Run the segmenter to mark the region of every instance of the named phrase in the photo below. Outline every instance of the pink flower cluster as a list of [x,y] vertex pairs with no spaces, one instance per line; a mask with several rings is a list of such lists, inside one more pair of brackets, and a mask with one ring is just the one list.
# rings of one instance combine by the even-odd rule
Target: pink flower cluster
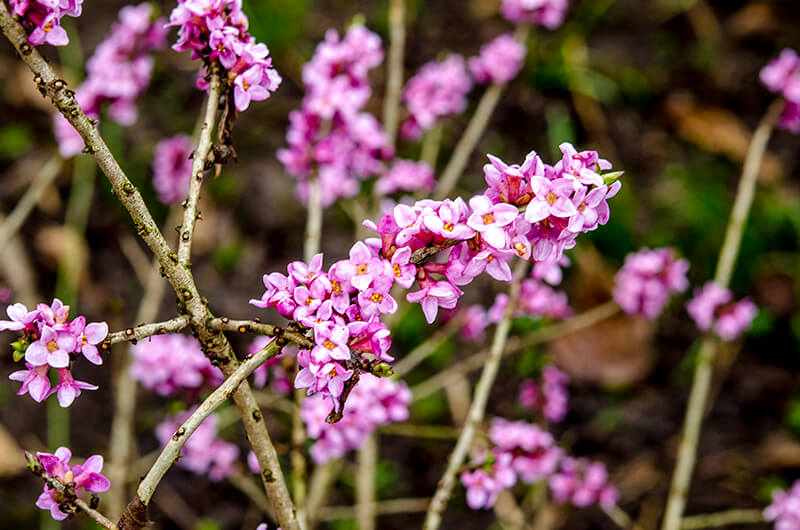
[[[110,481],[104,476],[100,474],[103,466],[103,457],[99,455],[90,456],[83,464],[68,465],[73,453],[66,447],[59,447],[54,454],[42,453],[37,453],[37,458],[48,476],[56,478],[65,485],[74,483],[74,490],[77,494],[81,489],[95,494],[106,491],[110,488]],[[56,490],[45,485],[44,490],[36,502],[37,507],[44,510],[49,510],[52,518],[59,521],[65,519],[70,515],[61,511],[60,505],[63,500],[58,494]]]
[[737,302],[732,302],[732,293],[713,282],[709,282],[695,291],[694,297],[687,303],[687,310],[700,330],[705,331],[713,330],[723,340],[732,341],[751,327],[753,320],[758,312],[756,305],[748,299],[743,299]]
[[60,25],[60,21],[63,16],[77,17],[81,15],[83,0],[9,0],[12,14],[19,17],[23,23],[35,27],[28,38],[29,43],[36,46],[46,43],[55,46],[65,46],[69,41],[67,33]]
[[[256,43],[255,38],[248,33],[248,20],[242,9],[242,0],[178,0],[178,4],[171,13],[168,26],[178,26],[178,41],[171,47],[176,51],[192,50],[192,59],[201,59],[206,67],[216,62],[227,71],[224,80],[232,87],[235,107],[240,111],[247,110],[251,101],[265,101],[279,86],[282,78],[273,67],[267,46],[262,43]],[[209,84],[202,75],[198,80],[198,88],[206,90]]]
[[[296,357],[297,349],[292,346],[285,346],[280,355],[269,360],[258,367],[253,373],[253,378],[254,386],[258,388],[264,388],[269,381],[271,392],[283,395],[287,394],[291,391],[292,385],[291,381],[283,362],[288,357]],[[251,344],[248,350],[249,355],[253,355],[268,345],[275,338],[264,336],[258,336]]]
[[[23,334],[22,338],[13,344],[15,351],[15,361],[24,357],[27,369],[12,373],[8,379],[23,382],[17,395],[29,394],[35,401],[40,402],[55,393],[61,407],[68,407],[83,390],[96,390],[97,386],[74,379],[70,371],[70,364],[80,353],[92,364],[99,365],[103,362],[97,347],[108,335],[108,325],[104,322],[87,324],[85,317],[79,316],[69,321],[69,306],[64,305],[59,299],[54,299],[51,305],[38,304],[35,310],[29,311],[21,302],[8,307],[6,311],[11,321],[0,321],[0,331],[17,331]],[[59,382],[52,390],[48,373],[50,368],[56,369],[59,376]]]
[[538,409],[549,422],[560,422],[565,418],[568,410],[568,394],[567,385],[569,381],[569,376],[554,366],[550,365],[543,368],[539,382],[532,379],[526,379],[522,381],[519,397],[520,404],[531,409]]
[[618,495],[616,488],[608,483],[608,473],[604,464],[600,462],[591,462],[584,458],[564,457],[560,463],[560,469],[550,477],[549,484],[554,499],[558,502],[570,502],[577,507],[585,507],[596,503],[605,508],[609,508],[617,503]]
[[179,134],[169,138],[162,140],[156,145],[152,164],[153,174],[153,185],[161,202],[167,204],[174,204],[182,202],[187,196],[192,172],[192,161],[190,157],[193,151],[192,139],[184,134]]
[[[135,101],[139,94],[145,90],[150,81],[153,68],[153,60],[149,53],[166,45],[166,32],[163,26],[165,19],[153,20],[153,6],[149,3],[143,3],[136,6],[124,6],[119,13],[119,20],[113,24],[105,40],[100,43],[86,65],[87,78],[76,91],[75,97],[88,117],[99,119],[103,104],[108,103],[108,115],[115,121],[123,125],[130,125],[137,119],[138,113]],[[80,153],[83,147],[83,141],[77,132],[61,114],[56,114],[54,118],[55,133],[62,156],[69,157]]]
[[317,440],[309,451],[315,463],[321,464],[332,458],[342,457],[347,451],[359,448],[377,428],[388,423],[405,421],[408,417],[408,406],[411,400],[411,393],[405,382],[363,374],[349,396],[344,408],[343,419],[336,423],[327,423],[326,418],[331,410],[330,401],[318,394],[303,400],[301,404],[301,416],[306,426],[309,437]]
[[687,260],[677,258],[674,249],[667,247],[650,250],[646,248],[627,256],[623,265],[616,275],[613,293],[615,302],[629,315],[640,315],[650,319],[656,318],[668,302],[671,294],[685,291],[688,287],[687,272],[690,266]]
[[512,34],[505,34],[497,37],[481,47],[479,56],[469,58],[468,63],[469,69],[477,83],[493,83],[500,84],[509,82],[516,77],[522,68],[527,50],[525,45],[516,40]]
[[532,484],[548,477],[556,470],[563,451],[555,445],[552,435],[536,425],[518,421],[512,422],[499,418],[493,418],[489,432],[489,438],[494,447],[490,452],[482,451],[473,462],[475,469],[462,472],[460,476],[462,483],[467,489],[467,504],[474,509],[491,508],[500,492],[513,486],[518,480],[527,484]]
[[772,494],[772,503],[764,510],[763,515],[764,519],[775,522],[774,530],[797,530],[800,526],[800,481],[796,481],[788,492],[780,489],[774,490]]
[[[211,481],[220,481],[233,473],[239,454],[239,448],[235,445],[219,439],[217,434],[219,419],[216,414],[210,414],[192,434],[181,450],[181,457],[178,464],[182,467],[198,475],[207,475]],[[176,416],[169,416],[163,422],[156,426],[155,433],[162,446],[166,446],[180,426],[194,411],[197,407]]]
[[359,191],[361,180],[383,172],[384,162],[393,155],[393,151],[378,121],[369,113],[362,110],[372,92],[367,73],[384,59],[379,37],[361,25],[355,24],[349,28],[342,39],[335,30],[329,30],[324,41],[319,44],[311,60],[303,67],[303,80],[306,90],[301,109],[290,113],[290,125],[286,135],[288,147],[278,151],[278,157],[289,174],[298,178],[297,194],[304,201],[308,194],[308,180],[313,173],[319,179],[324,206],[328,206],[341,197],[351,197]]
[[375,188],[378,193],[385,195],[401,191],[411,192],[419,190],[432,190],[435,184],[433,171],[427,163],[423,162],[416,162],[407,160],[397,159],[393,164],[391,168],[378,179],[375,184]]
[[130,375],[145,388],[164,396],[173,395],[182,389],[196,395],[205,386],[215,387],[222,383],[224,378],[220,370],[212,365],[203,353],[197,340],[191,337],[179,334],[155,335],[139,342],[131,348],[133,358],[130,367]]
[[401,123],[400,132],[404,139],[417,139],[424,131],[429,129],[441,118],[459,114],[465,110],[467,103],[466,96],[472,87],[472,82],[468,74],[465,62],[461,55],[453,54],[442,61],[432,61],[424,64],[406,84],[402,96],[410,115]]
[[764,67],[760,73],[760,80],[770,91],[781,94],[786,101],[783,111],[778,120],[778,126],[795,133],[800,133],[800,58],[794,50],[786,48],[782,51],[779,56]]
[[505,18],[514,23],[540,25],[553,30],[562,24],[568,5],[567,0],[502,0],[501,12]]

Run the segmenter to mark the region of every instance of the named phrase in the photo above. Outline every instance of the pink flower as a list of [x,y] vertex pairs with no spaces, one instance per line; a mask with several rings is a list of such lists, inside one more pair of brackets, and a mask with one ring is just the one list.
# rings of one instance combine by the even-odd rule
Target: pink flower
[[793,49],[784,49],[777,58],[773,60],[760,71],[760,80],[771,92],[780,93],[786,100],[784,108],[777,122],[778,126],[791,132],[800,133],[800,58]]
[[410,258],[412,253],[410,247],[402,247],[394,252],[390,262],[392,269],[392,273],[394,281],[406,289],[409,289],[414,283],[416,277],[417,269],[416,265],[410,264]]
[[144,387],[163,396],[172,395],[182,390],[197,394],[204,385],[214,387],[223,381],[222,373],[204,355],[197,340],[181,334],[155,335],[134,345],[131,350],[133,359],[129,369],[132,377]]
[[396,159],[391,168],[378,179],[375,184],[375,188],[377,192],[384,195],[393,193],[397,191],[407,191],[411,192],[419,190],[432,190],[434,186],[434,176],[433,172],[428,164],[424,162],[415,162],[407,160]]
[[9,379],[16,381],[22,381],[22,386],[16,395],[23,395],[27,392],[37,402],[41,402],[50,395],[51,384],[48,375],[49,365],[36,366],[26,363],[27,370],[16,371],[9,375]]
[[[255,64],[234,79],[234,99],[236,107],[240,112],[245,110],[249,107],[250,101],[262,101],[270,98],[270,91],[276,90],[280,82],[280,78],[269,78],[267,73],[274,70],[266,69],[260,64]],[[267,76],[266,86],[263,86],[265,76]]]
[[475,509],[487,509],[493,506],[500,492],[504,489],[496,478],[490,475],[481,468],[471,472],[466,471],[461,473],[460,478],[462,483],[467,490],[467,503],[470,508]]
[[436,209],[427,208],[422,214],[422,219],[425,227],[429,230],[445,239],[465,240],[473,237],[475,233],[474,229],[467,224],[468,209],[462,199],[459,198],[454,201],[447,199],[438,205]]
[[753,321],[758,312],[758,308],[754,303],[747,299],[743,299],[729,306],[721,311],[713,328],[715,333],[724,340],[729,341],[735,340],[738,336],[750,329]]
[[570,199],[574,186],[572,180],[563,177],[552,181],[542,177],[535,176],[531,177],[531,187],[535,197],[529,204],[525,212],[525,219],[532,224],[543,220],[550,216],[567,218],[577,213],[577,209]]
[[695,290],[694,296],[688,303],[686,307],[689,314],[694,320],[699,329],[703,331],[708,331],[711,327],[714,321],[716,312],[719,307],[731,301],[732,295],[730,291],[712,282],[709,282],[700,288]]
[[152,166],[153,172],[153,184],[160,201],[166,204],[178,203],[186,198],[191,177],[192,163],[190,156],[193,150],[191,138],[183,133],[160,141],[155,148]]
[[70,332],[76,339],[77,343],[77,347],[87,360],[93,364],[100,366],[103,362],[96,345],[102,342],[108,334],[108,326],[106,322],[85,324],[85,317],[79,316],[72,321],[70,325]]
[[82,381],[78,381],[73,378],[71,372],[65,368],[58,368],[59,380],[59,384],[53,388],[52,393],[56,393],[60,406],[65,408],[71,405],[75,398],[79,396],[82,390],[95,390],[99,387]]
[[668,302],[670,294],[686,291],[688,284],[686,273],[690,267],[688,261],[676,257],[674,249],[668,247],[650,250],[646,248],[627,256],[624,264],[615,277],[614,298],[618,305],[629,315],[640,315],[650,319],[656,318]]
[[489,82],[498,84],[507,83],[517,76],[523,65],[526,53],[526,47],[515,39],[512,34],[505,34],[497,37],[481,47],[480,56],[472,57],[467,61],[471,72],[477,83],[485,83]]
[[409,302],[414,303],[420,303],[424,314],[428,323],[433,323],[440,307],[447,309],[451,309],[455,307],[458,299],[461,295],[461,291],[447,281],[439,281],[422,288],[416,292],[408,293],[406,297]]
[[503,0],[501,8],[503,16],[512,22],[520,24],[525,23],[539,25],[543,26],[549,29],[554,29],[561,25],[567,8],[567,0]]
[[66,368],[69,364],[69,353],[74,351],[76,347],[76,340],[74,336],[67,332],[57,332],[52,328],[48,326],[44,326],[42,330],[40,339],[32,343],[26,351],[25,358],[27,362],[35,366],[48,365],[55,368]]
[[68,44],[69,40],[65,30],[60,25],[61,18],[65,15],[76,17],[80,16],[82,9],[82,0],[62,0],[58,1],[48,0],[10,0],[10,6],[14,15],[20,17],[25,25],[33,25],[34,29],[28,38],[29,43],[36,46],[46,43],[55,46],[62,46]]
[[380,314],[394,313],[397,309],[397,303],[390,294],[393,283],[392,276],[382,275],[375,277],[371,287],[359,293],[358,300],[363,318],[370,318],[375,315]]
[[523,406],[534,409],[539,409],[547,420],[553,422],[561,422],[567,414],[568,402],[568,395],[567,386],[569,379],[567,375],[554,366],[550,365],[545,367],[542,371],[540,383],[530,379],[523,380],[519,395],[519,401]]
[[35,322],[40,317],[40,311],[38,308],[32,311],[28,311],[25,305],[20,303],[16,303],[8,306],[5,310],[11,321],[0,320],[0,331],[23,331],[27,333],[36,329]]
[[479,305],[473,305],[466,309],[466,317],[460,333],[462,339],[469,341],[479,341],[483,339],[485,334],[485,330],[489,322],[487,312]]
[[614,505],[617,500],[617,491],[612,485],[608,484],[608,474],[604,465],[598,462],[591,462],[585,458],[578,459],[567,457],[562,460],[559,472],[552,476],[549,481],[550,488],[554,498],[558,502],[570,502],[578,507],[585,507],[597,503],[606,508]]
[[506,231],[502,228],[514,222],[519,213],[518,207],[505,203],[492,204],[488,197],[481,195],[470,198],[469,204],[472,212],[467,221],[468,226],[480,233],[483,239],[491,246],[499,249],[506,248]]
[[795,530],[800,527],[800,481],[795,481],[789,491],[785,491],[781,489],[775,489],[772,493],[772,502],[763,512],[764,519],[775,522],[775,530]]
[[347,344],[349,337],[349,332],[346,326],[338,325],[334,325],[329,323],[329,325],[320,325],[315,328],[315,340],[316,344],[311,353],[312,359],[317,363],[327,363],[330,359],[345,360],[350,360],[350,353]]
[[[59,479],[63,484],[74,483],[74,490],[77,494],[82,489],[93,493],[100,493],[108,490],[110,486],[109,480],[101,474],[104,459],[99,455],[95,455],[89,458],[82,464],[70,466],[69,461],[72,455],[70,450],[65,447],[59,447],[54,454],[42,453],[37,453],[37,457],[47,475]],[[36,502],[36,506],[44,510],[49,510],[54,520],[63,520],[67,518],[68,514],[62,512],[59,508],[61,501],[55,489],[45,485],[44,490]]]

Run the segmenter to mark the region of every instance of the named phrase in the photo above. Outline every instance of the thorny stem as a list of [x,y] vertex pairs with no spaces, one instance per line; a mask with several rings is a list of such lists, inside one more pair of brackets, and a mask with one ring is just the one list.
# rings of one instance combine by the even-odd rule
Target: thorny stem
[[399,105],[403,80],[403,68],[404,50],[406,37],[405,32],[405,0],[389,0],[389,37],[390,43],[388,57],[388,66],[386,92],[383,108],[383,121],[384,129],[388,137],[390,145],[395,146],[398,124]]
[[[662,530],[679,530],[693,471],[695,465],[697,448],[705,409],[711,385],[716,344],[715,338],[709,332],[702,341],[685,415],[682,438],[679,447],[663,523]],[[757,178],[765,150],[775,122],[784,104],[782,100],[777,100],[769,107],[753,135],[745,161],[713,281],[721,287],[728,287],[739,250],[744,228],[754,196]]]
[[185,204],[185,208],[178,246],[178,259],[181,265],[188,267],[190,262],[191,249],[195,227],[198,215],[198,203],[209,153],[212,146],[211,136],[214,128],[222,89],[219,74],[213,72],[209,81],[209,91],[205,108],[203,122],[200,128],[200,135],[197,146],[193,154],[192,170],[188,194]]
[[94,521],[100,526],[108,530],[118,530],[117,525],[95,509],[91,508],[87,503],[72,493],[68,492],[66,487],[58,478],[43,474],[42,477],[49,487],[53,488],[62,496],[66,498],[69,502],[82,511],[83,511]]
[[47,186],[57,177],[64,161],[57,155],[52,155],[42,166],[38,173],[32,181],[29,188],[17,203],[12,212],[4,219],[0,225],[0,251],[5,251],[7,243],[16,233],[27,218],[42,195]]
[[[115,194],[128,211],[138,233],[157,258],[167,279],[178,296],[182,310],[189,316],[191,326],[207,356],[220,365],[224,375],[228,376],[235,372],[238,363],[226,336],[207,327],[207,321],[214,319],[207,302],[200,294],[188,269],[180,265],[177,256],[168,245],[155,223],[140,193],[123,171],[94,126],[95,121],[88,118],[75,100],[74,92],[68,89],[34,47],[29,44],[24,29],[10,14],[4,2],[0,2],[0,29],[34,74],[35,83],[78,132],[86,144],[85,151],[91,153],[111,184]],[[249,384],[245,381],[238,388],[233,396],[252,447],[262,470],[262,482],[275,509],[283,530],[295,530],[299,528],[277,455],[264,423],[260,418],[260,411]],[[134,497],[124,512],[119,525],[127,530],[143,528],[147,521],[147,506],[138,497]],[[254,417],[257,410],[259,418]]]
[[757,509],[733,509],[715,513],[684,517],[681,521],[680,530],[697,530],[705,528],[713,528],[732,525],[755,524],[764,522],[764,518],[761,510]]
[[[513,337],[508,340],[501,355],[506,356],[526,348],[549,341],[570,333],[586,328],[614,315],[619,312],[619,308],[612,300],[570,318],[564,321],[552,324],[522,337]],[[460,377],[483,366],[491,354],[487,349],[473,355],[453,365],[411,388],[414,402],[421,399],[447,386]]]
[[273,341],[261,350],[241,364],[213,393],[209,395],[195,411],[177,430],[171,439],[163,449],[155,462],[139,485],[137,492],[139,498],[144,504],[148,504],[165,473],[180,456],[180,450],[192,434],[209,415],[230,398],[232,394],[243,381],[260,365],[279,354],[281,349],[277,341]]
[[[455,187],[467,164],[469,159],[486,127],[505,88],[508,83],[493,83],[483,94],[471,119],[443,171],[434,193],[434,200],[441,200],[446,198]],[[520,26],[515,33],[515,38],[519,41],[524,43],[530,30],[526,27]]]
[[123,342],[130,341],[134,342],[154,335],[169,333],[178,332],[185,328],[189,325],[189,317],[184,314],[166,321],[145,324],[132,328],[111,333],[104,339],[103,344],[111,345]]
[[508,305],[503,318],[496,328],[489,355],[478,383],[466,422],[454,449],[449,458],[445,472],[439,482],[435,493],[428,508],[422,530],[436,530],[440,527],[444,510],[453,488],[456,475],[464,460],[470,447],[479,424],[483,420],[490,392],[496,377],[503,351],[510,329],[513,311],[516,307],[520,291],[520,282],[530,264],[526,261],[520,260],[515,266],[513,279],[511,285]]

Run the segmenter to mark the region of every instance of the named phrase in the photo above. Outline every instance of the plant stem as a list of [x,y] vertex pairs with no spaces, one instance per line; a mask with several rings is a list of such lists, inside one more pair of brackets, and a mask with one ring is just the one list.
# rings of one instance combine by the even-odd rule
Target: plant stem
[[319,518],[319,514],[326,501],[327,494],[331,486],[335,481],[338,474],[342,466],[342,461],[338,459],[331,459],[324,464],[317,466],[311,474],[308,497],[306,506],[307,518],[309,528],[314,528]]
[[684,517],[681,521],[680,530],[696,530],[706,528],[713,528],[731,525],[756,524],[764,522],[762,511],[758,509],[734,509],[715,513]]
[[147,505],[152,497],[156,488],[166,472],[177,459],[183,446],[194,432],[210,414],[231,397],[231,395],[244,380],[260,365],[279,354],[281,347],[276,343],[279,341],[273,341],[257,353],[244,362],[211,394],[207,397],[195,411],[177,430],[175,434],[163,449],[155,462],[139,485],[137,490],[138,496],[143,504]]
[[[679,530],[694,467],[700,432],[712,379],[716,342],[715,338],[709,332],[702,341],[685,415],[682,437],[679,448],[663,522],[661,530]],[[770,106],[753,134],[738,186],[736,197],[722,247],[713,282],[722,287],[728,287],[739,249],[745,224],[754,197],[758,174],[766,147],[775,122],[783,106],[783,101],[778,100]]]
[[403,80],[403,65],[405,41],[405,0],[390,0],[388,16],[389,22],[389,37],[390,43],[388,57],[386,93],[383,108],[383,125],[391,146],[395,146],[398,123],[399,105]]
[[375,498],[376,476],[376,470],[378,462],[378,433],[373,433],[365,442],[359,450],[357,454],[356,495],[356,513],[359,530],[375,530],[376,526]]
[[260,335],[273,336],[280,336],[291,342],[296,344],[301,347],[308,348],[314,345],[307,337],[298,332],[285,329],[272,325],[252,320],[235,320],[224,317],[222,318],[214,318],[208,324],[210,329],[218,331],[227,331],[243,333],[252,332]]
[[425,132],[420,153],[420,160],[428,164],[435,175],[443,130],[442,124],[438,123]]
[[[68,496],[65,486],[58,478],[49,476],[43,473],[42,477],[49,487],[55,489],[58,493],[67,498],[78,508],[83,511],[94,521],[100,526],[108,530],[118,530],[117,525],[96,510],[92,509],[86,502],[76,496]],[[60,528],[60,524],[56,521],[56,528]]]
[[209,91],[205,108],[203,122],[200,128],[200,134],[197,146],[193,153],[192,171],[187,199],[185,203],[185,208],[178,250],[178,259],[181,265],[186,266],[190,264],[191,249],[194,231],[198,215],[198,203],[208,157],[212,145],[211,136],[214,128],[222,90],[222,85],[218,74],[212,73],[209,82]]
[[[428,498],[402,498],[376,502],[370,508],[378,515],[383,515],[402,514],[424,512],[432,499]],[[327,520],[353,519],[359,507],[343,506],[333,506],[323,509],[320,519]]]
[[449,458],[447,466],[427,511],[422,530],[436,530],[440,527],[443,513],[453,488],[456,475],[464,460],[471,445],[478,426],[483,419],[490,392],[496,377],[505,344],[510,330],[512,315],[516,307],[519,296],[521,280],[527,270],[529,262],[521,260],[515,265],[513,279],[511,285],[508,304],[503,318],[496,328],[489,355],[478,383],[476,387],[474,396],[469,412],[468,418],[454,449]]
[[[166,321],[146,324],[124,330],[111,333],[105,338],[104,343],[110,345],[128,341],[137,341],[154,335],[161,334],[178,332],[185,328],[189,325],[189,317],[185,315],[181,315]],[[155,272],[158,273],[158,267]]]

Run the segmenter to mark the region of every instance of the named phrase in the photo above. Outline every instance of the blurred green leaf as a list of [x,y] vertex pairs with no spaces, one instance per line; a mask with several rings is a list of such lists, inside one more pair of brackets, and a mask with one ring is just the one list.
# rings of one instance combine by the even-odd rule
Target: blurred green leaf
[[0,130],[0,157],[8,159],[19,158],[28,152],[32,145],[33,135],[30,126],[24,122],[17,122],[3,126]]

